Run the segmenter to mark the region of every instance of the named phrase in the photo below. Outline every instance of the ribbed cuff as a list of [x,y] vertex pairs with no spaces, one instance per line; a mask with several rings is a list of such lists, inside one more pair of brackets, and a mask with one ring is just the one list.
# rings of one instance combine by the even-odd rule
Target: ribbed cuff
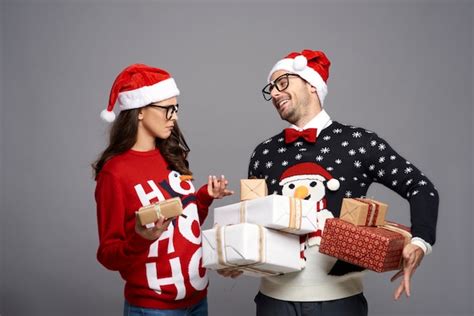
[[414,237],[411,239],[411,243],[420,247],[423,251],[426,256],[432,252],[432,246],[420,237]]

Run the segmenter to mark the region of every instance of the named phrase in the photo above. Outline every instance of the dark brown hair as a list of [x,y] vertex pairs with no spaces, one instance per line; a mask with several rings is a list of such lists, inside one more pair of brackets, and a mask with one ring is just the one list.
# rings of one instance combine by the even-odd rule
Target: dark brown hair
[[[130,109],[132,110],[121,111],[111,128],[110,133],[109,145],[92,165],[95,180],[106,162],[113,157],[126,151],[132,148],[136,141],[138,128],[138,115],[141,109]],[[189,168],[189,164],[187,160],[189,149],[183,136],[176,122],[171,134],[167,139],[156,138],[155,141],[156,146],[159,150],[168,164],[170,169],[175,170],[184,175],[193,175]]]

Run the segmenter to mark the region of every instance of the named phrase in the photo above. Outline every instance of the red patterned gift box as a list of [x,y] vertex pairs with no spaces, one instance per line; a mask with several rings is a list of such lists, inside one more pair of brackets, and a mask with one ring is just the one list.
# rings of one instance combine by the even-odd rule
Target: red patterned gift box
[[371,227],[357,226],[339,219],[327,219],[323,233],[319,250],[320,252],[347,262],[378,272],[382,272],[399,269],[401,265],[402,251],[405,244],[409,242],[411,236],[406,227],[393,223],[387,223],[386,225],[378,227]]

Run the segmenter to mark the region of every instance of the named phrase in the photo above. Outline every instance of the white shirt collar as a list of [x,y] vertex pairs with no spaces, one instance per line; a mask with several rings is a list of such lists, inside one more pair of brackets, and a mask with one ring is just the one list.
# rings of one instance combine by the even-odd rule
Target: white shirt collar
[[331,125],[332,121],[330,117],[324,109],[323,109],[313,118],[302,128],[299,127],[293,124],[289,127],[300,131],[310,128],[316,128],[317,130],[317,136],[319,135],[322,130],[330,125]]

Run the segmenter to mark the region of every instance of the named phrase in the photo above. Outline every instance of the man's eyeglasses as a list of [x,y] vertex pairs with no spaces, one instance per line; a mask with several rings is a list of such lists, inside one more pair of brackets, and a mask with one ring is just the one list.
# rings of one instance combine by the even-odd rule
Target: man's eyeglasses
[[289,77],[297,77],[301,78],[300,76],[296,74],[287,73],[280,76],[273,81],[272,81],[263,88],[262,91],[263,96],[266,101],[270,101],[272,99],[271,92],[275,87],[280,92],[288,88],[289,84]]
[[179,108],[179,104],[164,106],[162,106],[154,104],[150,104],[149,106],[157,108],[165,109],[166,111],[166,116],[165,116],[167,120],[171,120],[174,113],[178,113]]

